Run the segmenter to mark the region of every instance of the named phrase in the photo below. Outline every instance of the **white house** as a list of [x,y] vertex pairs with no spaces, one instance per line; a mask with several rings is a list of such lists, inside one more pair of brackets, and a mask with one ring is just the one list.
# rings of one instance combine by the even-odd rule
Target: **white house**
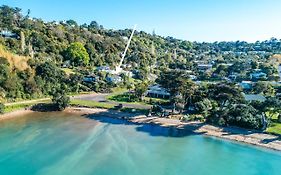
[[248,101],[258,101],[263,102],[267,99],[262,95],[258,94],[244,94],[245,100]]
[[253,78],[255,80],[262,79],[266,79],[267,78],[267,74],[262,72],[254,72],[256,73],[252,73],[251,72],[250,77],[253,81]]
[[253,82],[251,81],[243,81],[240,83],[239,84],[242,88],[244,90],[251,90],[253,87]]
[[212,64],[198,64],[197,66],[199,70],[200,71],[204,71],[208,70],[212,68]]
[[166,89],[161,87],[160,85],[156,84],[151,86],[150,86],[147,91],[146,93],[146,97],[147,96],[155,98],[169,98],[170,96],[170,94]]

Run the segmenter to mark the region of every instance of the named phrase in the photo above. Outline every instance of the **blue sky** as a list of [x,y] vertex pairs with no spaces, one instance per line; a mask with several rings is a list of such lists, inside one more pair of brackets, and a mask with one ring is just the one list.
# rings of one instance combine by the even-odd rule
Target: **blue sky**
[[32,17],[41,18],[48,21],[74,19],[80,24],[89,22],[95,20],[106,28],[121,29],[128,28],[132,28],[134,24],[138,24],[138,30],[143,30],[151,33],[155,28],[156,34],[164,36],[171,36],[192,41],[232,41],[241,40],[252,41],[269,39],[272,37],[281,38],[281,0],[43,0],[1,0],[0,4],[9,5],[15,7],[20,7],[25,12],[30,8]]

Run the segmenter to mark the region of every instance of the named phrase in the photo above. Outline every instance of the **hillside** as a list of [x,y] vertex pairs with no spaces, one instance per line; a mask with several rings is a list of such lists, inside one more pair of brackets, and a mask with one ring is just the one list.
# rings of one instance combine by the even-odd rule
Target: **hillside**
[[0,45],[0,57],[7,59],[7,60],[9,63],[12,69],[16,68],[17,69],[21,71],[26,70],[29,66],[27,62],[28,62],[29,58],[29,57],[17,55],[18,54],[14,54],[10,52],[5,49],[4,48],[4,47]]

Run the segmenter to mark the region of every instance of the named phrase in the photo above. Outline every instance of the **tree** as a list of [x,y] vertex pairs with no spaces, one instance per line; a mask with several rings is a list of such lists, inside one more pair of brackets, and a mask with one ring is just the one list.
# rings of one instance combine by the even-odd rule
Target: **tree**
[[54,107],[57,110],[62,111],[69,105],[70,101],[70,99],[65,93],[61,92],[58,92],[54,94],[52,100]]
[[209,86],[208,89],[209,98],[214,100],[218,102],[220,110],[228,106],[230,106],[236,103],[243,102],[244,100],[244,98],[241,91],[236,87],[230,84],[213,84]]
[[99,24],[95,21],[92,21],[89,26],[89,28],[98,29],[100,28]]
[[273,96],[275,92],[275,91],[271,84],[270,84],[266,82],[260,81],[256,83],[253,88],[254,93],[259,94],[263,94],[267,96]]
[[71,20],[67,20],[66,23],[67,24],[70,26],[77,27],[78,25],[76,21],[69,19]]
[[77,42],[70,44],[70,46],[66,49],[65,54],[65,60],[69,60],[71,61],[73,65],[77,66],[86,65],[88,64],[90,59],[89,55],[86,50],[82,43],[78,42]]
[[280,117],[281,109],[281,100],[275,97],[270,97],[266,99],[267,100],[263,102],[253,101],[251,104],[258,112],[262,117],[263,125],[263,130],[265,130],[271,120],[272,120],[273,116],[277,114],[278,116],[279,117]]
[[194,104],[196,111],[201,114],[205,116],[203,117],[207,117],[209,114],[211,109],[213,108],[212,101],[206,98],[202,99],[204,100],[199,101]]
[[233,105],[229,110],[226,117],[226,121],[228,124],[237,126],[245,128],[254,129],[261,129],[262,127],[262,116],[258,114],[258,111],[250,105],[244,104],[240,104],[236,105]]
[[143,97],[148,88],[148,83],[147,82],[144,82],[140,83],[135,86],[135,95],[138,99],[143,100]]

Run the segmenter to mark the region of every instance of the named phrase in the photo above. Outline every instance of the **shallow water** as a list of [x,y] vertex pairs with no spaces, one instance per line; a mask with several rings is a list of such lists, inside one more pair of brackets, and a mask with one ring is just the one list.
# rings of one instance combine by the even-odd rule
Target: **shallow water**
[[171,129],[148,125],[132,125],[120,120],[114,120],[109,118],[97,117],[92,118],[84,117],[62,113],[35,113],[19,118],[0,122],[0,175],[112,175],[180,175],[182,174],[189,175],[275,175],[280,174],[281,161],[281,153],[247,145],[234,143],[200,135],[196,135]]

